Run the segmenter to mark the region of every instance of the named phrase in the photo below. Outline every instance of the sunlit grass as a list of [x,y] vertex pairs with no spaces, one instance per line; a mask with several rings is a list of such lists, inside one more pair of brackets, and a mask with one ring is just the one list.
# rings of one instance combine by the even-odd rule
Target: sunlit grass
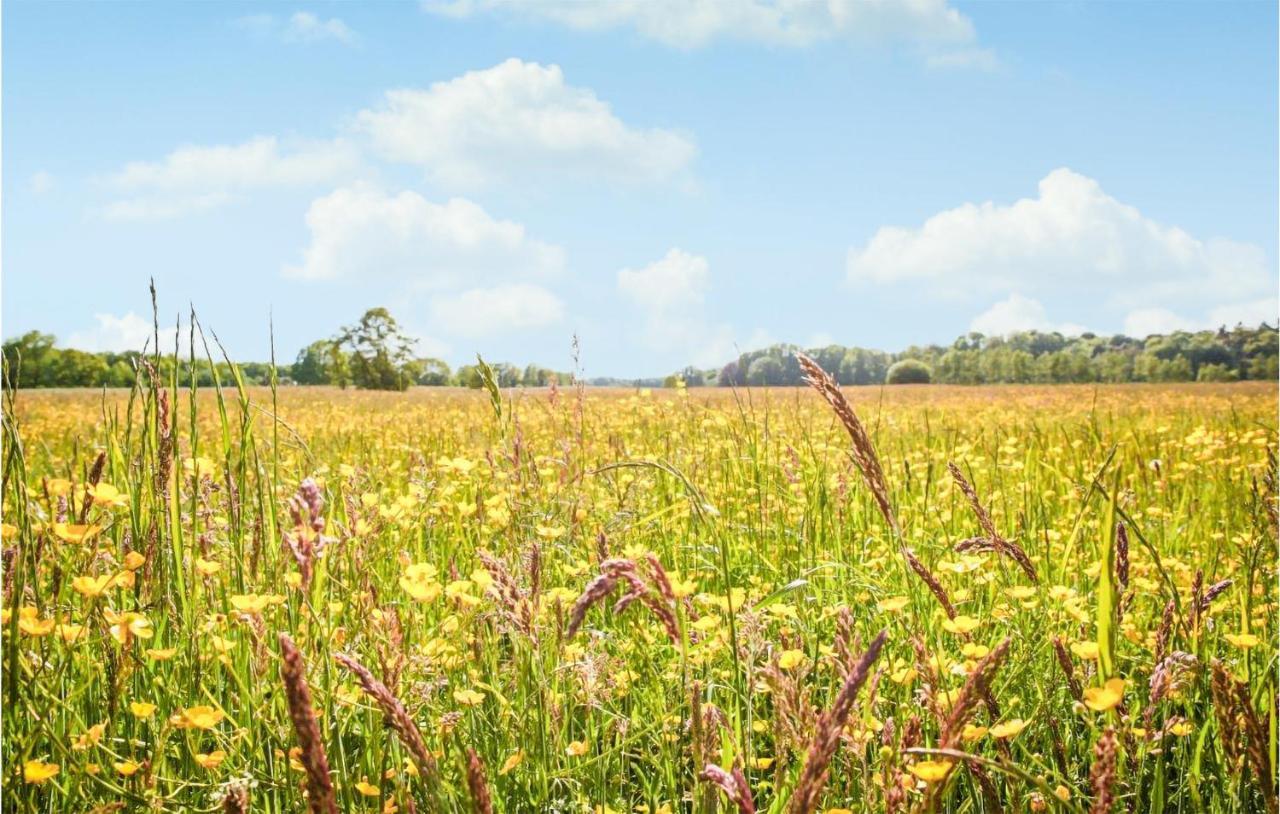
[[[191,391],[144,377],[136,391],[18,392],[6,406],[4,465],[3,805],[17,811],[217,809],[231,789],[246,788],[251,811],[305,811],[305,772],[281,677],[279,633],[288,633],[301,651],[339,811],[469,809],[480,766],[495,811],[708,811],[733,807],[715,784],[697,779],[707,765],[740,770],[758,810],[787,810],[815,734],[851,663],[883,628],[888,639],[842,730],[818,809],[994,811],[1090,810],[1103,795],[1134,811],[1255,811],[1266,807],[1247,715],[1264,727],[1263,759],[1276,765],[1275,389],[1264,385],[880,389],[847,391],[878,453],[901,532],[894,534],[850,458],[849,436],[813,391],[504,392],[497,411],[486,394],[454,391],[379,394],[317,389]],[[946,464],[955,462],[1002,536],[1026,551],[1039,582],[1000,552],[954,546],[985,532]],[[968,676],[1006,638],[987,696],[944,744],[948,719]],[[422,757],[384,718],[384,706],[335,655],[353,657],[399,702],[430,754]],[[568,636],[575,602],[603,572],[619,581]],[[953,619],[899,553],[908,547],[955,607]],[[1115,737],[1114,771],[1100,791],[1090,777],[1105,738]],[[1126,528],[1129,571],[1120,578],[1113,520]],[[1226,677],[1212,693],[1215,659]],[[1210,585],[1233,580],[1206,602]]]

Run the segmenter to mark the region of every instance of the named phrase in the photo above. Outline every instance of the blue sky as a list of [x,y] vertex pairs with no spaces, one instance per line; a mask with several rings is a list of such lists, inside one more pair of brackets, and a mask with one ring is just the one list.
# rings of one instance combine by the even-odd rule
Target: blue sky
[[40,329],[87,350],[134,348],[149,331],[148,278],[155,277],[166,322],[192,304],[237,358],[265,359],[271,315],[280,358],[385,304],[431,353],[458,364],[474,356],[567,369],[571,338],[578,333],[588,375],[660,375],[692,362],[709,366],[770,341],[853,344],[885,348],[1028,328],[1144,333],[1277,318],[1277,13],[1275,3],[988,3],[729,0],[694,2],[449,0],[427,3],[5,3],[3,26],[3,335]]

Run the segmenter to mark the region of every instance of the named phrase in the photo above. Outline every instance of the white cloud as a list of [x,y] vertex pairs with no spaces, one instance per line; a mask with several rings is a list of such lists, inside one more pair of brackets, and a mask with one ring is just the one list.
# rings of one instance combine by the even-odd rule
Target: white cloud
[[1098,307],[1118,313],[1139,308],[1204,309],[1228,303],[1257,303],[1274,294],[1274,274],[1268,270],[1264,252],[1257,246],[1220,239],[1201,240],[1178,228],[1161,224],[1105,193],[1096,181],[1066,169],[1055,170],[1039,182],[1039,196],[1004,205],[995,203],[967,204],[934,215],[917,228],[883,227],[863,246],[848,250],[847,275],[852,284],[915,284],[914,290],[962,300],[1016,294],[1042,302],[1079,303],[1087,296],[1091,315]]
[[[152,320],[146,319],[131,311],[120,317],[106,313],[94,314],[96,324],[93,328],[71,334],[65,343],[66,347],[92,352],[109,352],[142,351],[145,345],[150,350],[155,350],[152,343],[154,336]],[[161,343],[164,349],[172,352],[175,329],[170,327],[160,331]]]
[[106,180],[109,186],[125,196],[103,207],[103,215],[112,219],[128,220],[169,218],[218,207],[251,190],[276,187],[303,187],[337,180],[355,173],[361,163],[353,145],[343,141],[307,142],[284,146],[273,136],[259,136],[237,145],[186,146],[176,149],[160,160],[131,162]]
[[29,187],[32,192],[37,195],[42,195],[51,191],[54,186],[54,177],[49,172],[41,170],[32,174],[29,183]]
[[334,41],[347,45],[355,45],[358,41],[358,36],[345,22],[338,18],[323,19],[310,12],[300,11],[283,20],[271,14],[254,14],[238,18],[235,22],[240,27],[259,37],[272,37],[286,43],[311,43],[329,41]]
[[544,0],[532,4],[521,0],[426,0],[424,9],[443,16],[461,18],[481,13],[500,14],[550,21],[576,30],[595,31],[630,27],[642,36],[676,48],[697,48],[721,39],[759,43],[771,46],[800,47],[838,39],[866,43],[901,43],[931,47],[971,44],[975,37],[972,22],[944,0]]
[[1123,331],[1126,335],[1141,338],[1154,334],[1167,334],[1177,331],[1215,330],[1220,327],[1232,328],[1239,323],[1253,328],[1264,322],[1275,327],[1280,319],[1280,300],[1272,298],[1260,300],[1222,305],[1211,308],[1203,317],[1197,318],[1187,316],[1162,307],[1151,307],[1134,309],[1125,316]]
[[1013,333],[1032,330],[1047,332],[1058,332],[1068,336],[1079,335],[1087,330],[1081,326],[1069,323],[1054,323],[1048,318],[1045,308],[1040,302],[1017,293],[1012,293],[1005,299],[995,303],[971,321],[969,329],[989,336],[1003,336]]
[[704,257],[688,253],[678,248],[672,248],[663,258],[639,269],[622,269],[617,274],[617,281],[620,291],[635,303],[650,311],[672,312],[691,311],[702,305],[709,286],[709,264]]
[[543,287],[527,283],[515,283],[467,290],[457,294],[447,294],[433,297],[430,308],[433,321],[448,333],[471,338],[541,328],[558,323],[564,318],[564,306],[558,297]]
[[410,190],[393,195],[362,184],[339,189],[312,202],[305,218],[311,238],[300,264],[284,267],[285,276],[312,279],[377,276],[392,279],[414,288],[439,290],[479,282],[554,275],[564,268],[564,252],[560,247],[530,238],[522,224],[493,218],[476,203],[459,197],[437,204]]
[[[706,300],[711,284],[709,262],[703,257],[673,247],[660,259],[638,269],[622,269],[617,274],[617,285],[620,293],[638,308],[642,315],[642,321],[634,335],[639,344],[657,351],[680,351],[680,363],[689,362],[701,366],[720,364],[737,355],[738,343],[731,325],[713,321],[707,313]],[[747,341],[748,346],[756,347],[772,342],[764,332],[756,331]]]
[[356,34],[342,20],[335,18],[324,20],[309,12],[296,12],[288,20],[283,29],[283,39],[288,42],[312,42],[334,40],[349,45],[356,43]]
[[676,178],[691,162],[697,149],[690,138],[670,130],[633,128],[624,123],[591,90],[566,84],[560,68],[510,59],[490,69],[470,72],[424,89],[403,89],[386,92],[383,106],[358,113],[355,126],[369,136],[376,151],[388,159],[420,166],[432,180],[454,186],[476,186],[504,179],[562,179],[569,174],[594,180],[661,181]]

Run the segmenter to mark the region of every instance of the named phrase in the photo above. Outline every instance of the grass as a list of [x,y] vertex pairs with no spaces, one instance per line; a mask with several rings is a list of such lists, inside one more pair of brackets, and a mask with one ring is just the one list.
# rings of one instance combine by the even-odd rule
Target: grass
[[[301,751],[281,670],[281,633],[297,644],[338,811],[543,811],[884,810],[1255,811],[1267,809],[1276,757],[1275,388],[1261,385],[857,389],[848,392],[883,471],[896,532],[852,460],[849,435],[814,391],[574,391],[359,393],[324,389],[190,390],[181,381],[151,382],[144,373],[133,391],[8,392],[4,435],[3,804],[7,811],[220,810],[286,812],[323,809],[323,790],[307,780],[316,748]],[[947,464],[954,461],[1004,542],[1025,551],[1039,581],[996,546],[962,541],[989,537]],[[881,629],[887,637],[862,686],[840,690]],[[952,619],[903,553],[909,550],[955,609]],[[384,693],[334,657],[359,664]]]

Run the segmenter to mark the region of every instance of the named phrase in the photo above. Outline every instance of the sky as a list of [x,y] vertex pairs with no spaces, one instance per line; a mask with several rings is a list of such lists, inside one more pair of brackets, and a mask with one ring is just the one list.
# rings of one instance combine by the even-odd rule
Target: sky
[[172,325],[191,308],[240,361],[276,356],[283,360],[382,305],[418,340],[419,353],[465,364],[479,351],[489,360],[569,369],[574,335],[588,376],[656,376],[690,365],[719,366],[743,351],[778,342],[900,349],[913,343],[948,342],[971,329],[992,335],[1027,329],[1136,335],[1277,320],[1277,5],[1272,2],[1101,3],[814,0],[427,0],[421,3],[45,3],[11,0],[3,6],[3,178],[0,330],[6,338],[37,329],[82,350],[139,349],[152,330],[148,280],[155,278],[163,324]]

